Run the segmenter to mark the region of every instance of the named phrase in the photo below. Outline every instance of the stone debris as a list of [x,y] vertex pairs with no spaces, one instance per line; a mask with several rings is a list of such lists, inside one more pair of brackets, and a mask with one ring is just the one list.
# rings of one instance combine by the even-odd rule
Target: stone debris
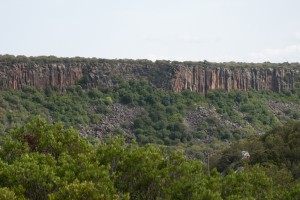
[[197,131],[198,128],[200,123],[207,120],[210,117],[215,117],[217,120],[218,125],[225,125],[231,127],[232,130],[237,130],[235,129],[240,128],[239,124],[230,121],[223,116],[218,113],[217,112],[214,106],[210,105],[209,108],[201,107],[203,106],[198,106],[196,109],[189,112],[187,114],[184,120],[186,122],[185,123],[190,131]]
[[136,106],[134,107],[130,107],[117,103],[110,106],[108,107],[111,109],[112,113],[104,116],[101,121],[98,122],[98,123],[88,130],[84,128],[80,131],[82,136],[83,135],[91,135],[99,138],[103,138],[105,135],[110,134],[115,130],[121,128],[124,132],[128,134],[132,134],[131,128],[132,128],[134,121],[135,118],[144,111],[144,109],[140,107]]
[[[286,122],[286,120],[292,118],[296,120],[299,120],[300,118],[300,105],[298,104],[293,103],[289,102],[290,103],[283,102],[279,102],[271,100],[268,101],[268,105],[269,107],[271,112],[279,118],[282,123]],[[294,116],[290,116],[294,114],[292,113],[296,113],[298,115]]]
[[242,160],[250,158],[250,155],[248,151],[241,151],[242,159],[241,157]]

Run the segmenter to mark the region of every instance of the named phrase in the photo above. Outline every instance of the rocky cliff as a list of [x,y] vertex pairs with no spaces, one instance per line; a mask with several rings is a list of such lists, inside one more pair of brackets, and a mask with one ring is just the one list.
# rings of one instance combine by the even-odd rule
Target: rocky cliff
[[296,79],[299,75],[300,64],[297,64],[292,67],[288,67],[275,65],[274,67],[263,67],[255,65],[247,66],[231,67],[230,64],[223,64],[192,63],[184,63],[164,61],[162,62],[140,61],[117,61],[110,62],[101,60],[96,62],[83,62],[67,63],[59,62],[49,63],[27,62],[4,62],[0,63],[0,88],[7,88],[20,89],[27,86],[42,87],[58,87],[62,92],[69,86],[79,83],[83,83],[88,87],[112,86],[116,77],[120,76],[127,80],[134,79],[143,79],[158,87],[179,92],[183,90],[189,90],[206,94],[208,91],[216,89],[235,90],[247,90],[251,89],[258,90],[269,90],[277,92],[284,90],[290,90],[295,87]]
[[44,64],[38,64],[30,65],[27,63],[18,63],[10,65],[0,65],[0,88],[7,88],[20,89],[27,86],[42,87],[58,87],[61,91],[65,90],[68,86],[74,85],[79,83],[88,87],[93,87],[110,86],[114,85],[114,81],[119,77],[123,77],[125,80],[136,79],[140,79],[148,81],[157,86],[170,89],[172,87],[168,87],[169,82],[167,78],[171,73],[168,71],[172,69],[164,66],[149,66],[146,64],[134,63],[136,64],[129,64],[125,62],[115,63],[110,63],[102,62],[104,63],[88,64],[83,63],[67,64],[62,63]]
[[290,90],[294,88],[295,76],[297,76],[299,72],[296,70],[288,68],[257,68],[253,67],[249,68],[242,68],[232,69],[223,67],[201,67],[197,66],[189,67],[182,66],[177,68],[174,76],[176,77],[172,87],[173,90],[178,92],[187,89],[197,92],[206,93],[211,90],[218,89],[224,89],[228,91],[233,90],[247,90],[251,89],[258,90],[269,90],[277,92],[284,90]]

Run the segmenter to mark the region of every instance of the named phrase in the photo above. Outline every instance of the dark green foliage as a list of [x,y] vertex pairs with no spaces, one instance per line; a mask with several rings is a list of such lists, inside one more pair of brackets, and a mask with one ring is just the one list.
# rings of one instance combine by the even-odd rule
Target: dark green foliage
[[[21,90],[14,90],[10,89],[0,91],[0,132],[2,135],[11,128],[19,126],[24,122],[28,121],[29,116],[34,115],[39,115],[51,122],[57,122],[62,121],[67,127],[83,128],[81,127],[91,128],[95,127],[104,118],[112,114],[111,106],[115,103],[120,103],[128,107],[140,107],[144,110],[133,120],[134,124],[128,123],[126,127],[118,127],[130,130],[133,134],[124,133],[120,129],[119,131],[111,130],[110,134],[124,135],[128,140],[135,138],[139,144],[155,143],[171,146],[182,145],[191,155],[203,155],[201,152],[193,152],[197,149],[210,148],[211,152],[222,148],[230,142],[244,138],[247,138],[254,134],[269,130],[280,123],[276,116],[270,112],[268,105],[268,100],[284,102],[293,102],[299,105],[299,100],[296,93],[287,94],[283,93],[261,92],[247,91],[249,92],[235,91],[229,92],[216,90],[211,92],[206,96],[186,90],[181,93],[175,93],[155,88],[145,81],[126,81],[120,77],[115,77],[116,86],[108,88],[100,88],[84,89],[79,85],[72,86],[62,93],[58,90],[54,88],[36,89],[38,88],[27,87]],[[229,125],[220,123],[219,118],[214,114],[199,122],[197,130],[190,130],[184,118],[188,112],[193,110],[199,105],[203,106],[208,109],[215,108],[218,113],[225,119],[242,126],[234,129]],[[293,118],[297,118],[299,112],[291,110],[285,110],[286,116]],[[202,148],[194,148],[193,145],[200,145]],[[201,159],[206,159],[202,156]]]
[[[135,80],[127,81],[120,77],[112,77],[113,87],[90,88],[89,74],[84,74],[83,78],[75,85],[62,92],[57,88],[46,88],[42,89],[27,87],[20,90],[5,89],[0,91],[0,199],[174,199],[299,199],[300,155],[299,122],[289,122],[284,126],[280,126],[280,120],[299,119],[300,112],[292,106],[300,104],[299,76],[295,78],[295,90],[278,93],[250,91],[231,91],[217,90],[211,91],[205,96],[187,90],[180,93],[175,93],[156,88],[148,82]],[[29,67],[35,64],[64,63],[84,63],[88,65],[95,66],[104,62],[110,64],[119,63],[147,65],[157,67],[166,67],[182,63],[169,61],[125,60],[107,60],[92,58],[59,58],[52,56],[33,57],[0,55],[0,67],[7,66],[16,63],[28,63]],[[142,111],[130,122],[126,121],[116,128],[101,135],[102,141],[90,135],[86,139],[79,137],[76,129],[93,128],[114,113],[113,107],[117,104],[121,104],[128,109],[137,107]],[[185,117],[198,106],[214,112],[209,112],[191,128]],[[203,62],[185,62],[186,67],[196,65],[207,67],[211,65],[234,68],[244,67],[245,63],[218,63]],[[292,104],[282,111],[284,117],[270,109],[269,101]],[[298,63],[287,63],[277,64],[263,63],[261,64],[245,64],[251,67],[299,67]],[[152,79],[162,82],[168,71],[163,70],[161,74],[151,73]],[[241,160],[243,149],[250,152],[250,159]],[[39,115],[47,120],[36,119],[29,120],[32,115]],[[244,166],[244,171],[238,174],[232,170]],[[105,134],[119,137],[107,138]],[[217,152],[229,146],[221,153]],[[69,128],[64,128],[61,121]],[[257,133],[264,134],[260,138]],[[204,165],[200,160],[209,165]]]
[[292,173],[295,178],[300,178],[300,121],[296,122],[289,122],[283,126],[275,129],[270,132],[262,137],[262,142],[266,150],[266,156],[260,160],[261,157],[257,156],[256,160],[260,162],[271,162],[276,165],[280,165],[283,163],[290,169]]
[[[245,167],[244,172],[234,173],[231,169],[224,178],[214,169],[209,173],[204,171],[202,161],[191,159],[176,151],[170,152],[165,146],[149,145],[141,147],[134,143],[126,143],[124,139],[119,137],[107,138],[105,142],[101,142],[96,146],[92,146],[73,129],[66,129],[60,125],[51,125],[38,118],[33,120],[22,128],[12,130],[7,136],[6,140],[1,142],[0,159],[0,199],[126,199],[223,199],[296,199],[299,195],[299,184],[292,182],[288,177],[287,171],[282,170],[278,171],[283,177],[268,173],[269,169],[278,170],[277,168],[263,167],[258,165]],[[290,191],[286,186],[283,178],[289,182]],[[23,145],[10,145],[14,142]],[[29,133],[33,139],[28,140]],[[10,152],[10,158],[7,157]]]
[[[51,125],[38,118],[33,120],[24,127],[11,131],[7,136],[5,140],[1,142],[0,159],[0,183],[1,187],[8,187],[17,195],[24,196],[30,199],[48,199],[48,194],[55,192],[51,197],[55,199],[63,197],[59,194],[63,191],[72,191],[73,198],[92,198],[96,193],[98,196],[111,196],[115,194],[113,184],[108,171],[108,166],[100,165],[94,154],[95,150],[87,141],[80,137],[75,129],[64,129],[61,124]],[[87,183],[92,191],[80,191],[85,189]],[[92,195],[90,196],[81,196],[83,195]]]
[[[283,173],[283,176],[274,178],[277,182],[281,182],[282,185],[291,182],[287,180],[281,181],[282,178],[288,178],[299,179],[300,175],[300,156],[300,121],[293,122],[291,121],[282,126],[273,129],[269,132],[261,137],[254,137],[244,141],[240,141],[234,144],[229,148],[223,151],[221,157],[217,158],[218,162],[212,165],[217,167],[219,171],[223,171],[227,169],[232,163],[235,163],[235,166],[239,166],[243,165],[247,163],[251,165],[260,164],[264,166],[266,172],[271,171],[270,176],[275,176],[276,174]],[[241,151],[249,151],[250,155],[250,159],[242,161],[241,158]]]
[[[235,62],[231,62],[219,63],[209,62],[205,60],[203,62],[199,61],[198,62],[186,61],[182,62],[165,60],[158,60],[154,62],[144,59],[139,59],[135,60],[131,59],[109,59],[95,58],[73,57],[68,58],[68,57],[44,56],[40,56],[34,57],[32,56],[28,57],[21,55],[16,56],[12,55],[4,54],[6,55],[0,55],[0,63],[10,64],[21,63],[29,63],[30,65],[39,64],[44,64],[63,63],[70,64],[79,63],[83,63],[89,65],[96,65],[103,62],[110,63],[119,63],[134,64],[153,65],[164,66],[184,64],[186,66],[194,66],[196,65],[204,67],[215,66],[215,67],[238,68],[252,67],[259,68],[283,68],[285,67],[297,69],[299,68],[299,63],[290,63],[286,62],[282,63],[272,63],[268,62],[260,63],[251,63]],[[166,77],[160,74],[159,73],[157,79]]]
[[[228,116],[228,118],[240,124],[243,124],[245,120],[252,124],[252,125],[258,129],[264,130],[268,130],[272,127],[279,124],[278,120],[270,111],[266,101],[268,99],[274,98],[278,99],[277,94],[273,93],[267,94],[251,91],[246,92],[240,91],[234,91],[229,93],[222,91],[212,91],[206,96],[216,108],[219,113]],[[242,119],[238,113],[241,112],[245,115]],[[293,96],[294,100],[297,99]]]

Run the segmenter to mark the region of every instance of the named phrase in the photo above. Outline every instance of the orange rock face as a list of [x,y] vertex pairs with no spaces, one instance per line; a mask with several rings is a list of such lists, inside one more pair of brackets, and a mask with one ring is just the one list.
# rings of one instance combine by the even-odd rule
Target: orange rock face
[[111,86],[114,85],[114,78],[120,76],[127,80],[134,79],[140,79],[145,80],[158,87],[171,90],[178,92],[185,90],[189,90],[205,94],[210,90],[219,89],[225,89],[226,91],[235,90],[247,90],[251,89],[258,90],[269,90],[277,92],[284,90],[291,90],[294,86],[294,78],[295,74],[300,72],[293,69],[276,67],[276,68],[241,67],[237,68],[204,66],[200,65],[188,66],[183,63],[152,63],[148,62],[146,63],[132,62],[126,62],[98,63],[94,65],[86,63],[68,64],[59,63],[53,64],[38,64],[31,65],[27,63],[23,63],[0,66],[0,88],[7,88],[20,89],[27,86],[42,87],[57,87],[62,91],[68,87],[77,83],[84,78],[87,80],[87,87]]
[[192,67],[179,66],[176,70],[175,75],[175,80],[172,87],[173,91],[177,92],[188,89],[189,90],[206,94],[208,91],[216,89],[225,89],[226,91],[235,90],[247,90],[251,89],[258,90],[270,90],[275,92],[279,92],[286,89],[289,90],[293,89],[294,83],[294,71],[290,69],[278,68],[237,68],[237,69],[206,67],[208,68],[196,66]]
[[69,86],[74,84],[83,77],[82,69],[81,65],[75,66],[67,66],[59,64],[52,64],[40,66],[36,65],[32,66],[29,66],[25,64],[17,64],[7,67],[3,67],[0,72],[0,84],[2,88],[7,88],[20,89],[26,86],[43,87],[54,87],[58,86],[62,90]]

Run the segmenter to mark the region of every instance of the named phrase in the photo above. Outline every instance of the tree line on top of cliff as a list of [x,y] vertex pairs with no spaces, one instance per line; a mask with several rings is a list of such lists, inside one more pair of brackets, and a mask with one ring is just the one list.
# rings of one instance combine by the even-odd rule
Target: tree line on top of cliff
[[297,62],[291,63],[287,62],[281,63],[272,63],[268,62],[260,63],[233,62],[220,62],[220,63],[204,61],[182,61],[184,62],[165,60],[157,60],[154,62],[150,60],[144,59],[107,59],[99,58],[91,57],[93,58],[77,57],[67,57],[45,56],[31,56],[29,57],[21,55],[16,56],[7,54],[3,55],[0,54],[0,66],[11,64],[23,63],[34,64],[45,64],[62,63],[66,64],[83,63],[92,65],[96,65],[100,63],[106,63],[115,64],[119,63],[132,64],[143,64],[153,66],[168,65],[175,66],[179,65],[190,66],[213,67],[238,68],[282,68],[286,67],[287,68],[300,69],[300,64]]

